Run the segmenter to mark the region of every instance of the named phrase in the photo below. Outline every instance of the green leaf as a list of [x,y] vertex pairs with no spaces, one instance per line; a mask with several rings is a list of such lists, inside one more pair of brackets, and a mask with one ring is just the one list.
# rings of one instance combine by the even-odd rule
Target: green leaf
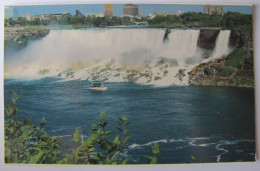
[[102,118],[105,116],[105,112],[100,112],[101,119]]
[[101,136],[103,136],[104,132],[102,129],[98,129],[100,130],[97,130],[97,134]]
[[94,147],[90,148],[88,150],[89,153],[94,151]]
[[17,93],[15,91],[11,90],[11,93],[15,96],[17,96]]
[[98,156],[95,156],[91,157],[91,159],[95,160],[99,160],[97,161],[101,160]]
[[124,139],[124,143],[123,141],[124,145],[131,137],[132,136],[128,136]]
[[7,147],[5,147],[5,157],[9,158],[11,155],[11,150]]
[[107,156],[107,159],[106,157],[104,161],[105,163],[106,164],[110,164],[111,162],[111,161]]
[[117,127],[117,128],[120,132],[124,132],[123,131],[121,128]]
[[149,164],[157,164],[157,158],[155,157],[153,157]]
[[43,153],[44,155],[43,151],[40,151],[39,153],[31,157],[29,163],[34,164],[40,163],[40,162],[43,157]]
[[153,147],[152,145],[152,150],[153,154],[158,154],[160,152],[159,148],[159,144],[156,143]]
[[32,118],[27,118],[25,119],[24,120],[24,125],[29,126],[30,126],[32,122]]
[[35,130],[27,130],[23,132],[22,137],[28,138],[32,137],[36,134]]
[[117,165],[118,163],[119,162],[115,161],[110,164],[114,165]]
[[127,122],[128,119],[127,116],[122,116],[124,117],[118,118],[123,122]]
[[194,155],[193,154],[188,162],[189,163],[194,163],[196,159]]
[[106,131],[105,134],[108,135],[115,133],[112,131]]
[[81,134],[80,130],[76,129],[73,135],[73,140],[76,144],[77,143],[80,141],[80,132]]
[[12,157],[10,159],[10,163],[19,163],[18,158],[18,154],[16,153],[14,153]]
[[144,155],[144,157],[149,159],[149,164],[157,164],[157,158],[156,157],[152,157],[150,156]]
[[42,117],[42,119],[40,123],[41,126],[44,126],[46,122],[46,121],[45,117]]
[[20,98],[20,96],[19,96],[15,98],[12,98],[13,105],[14,103],[15,105]]
[[8,116],[12,116],[14,113],[15,112],[15,108],[8,105],[8,106],[6,111]]
[[143,155],[143,157],[148,158],[150,160],[154,159],[153,158],[153,157],[145,155]]
[[129,129],[125,129],[125,131],[124,129],[122,133],[124,134],[127,134],[128,130]]
[[115,144],[119,144],[120,143],[119,136],[116,136],[113,142]]
[[98,135],[97,134],[93,134],[89,137],[88,138],[85,142],[84,145],[86,142],[86,145],[90,145],[94,143],[92,142],[95,142],[97,139]]
[[122,161],[122,164],[127,164],[127,163],[129,160],[129,158],[125,159]]

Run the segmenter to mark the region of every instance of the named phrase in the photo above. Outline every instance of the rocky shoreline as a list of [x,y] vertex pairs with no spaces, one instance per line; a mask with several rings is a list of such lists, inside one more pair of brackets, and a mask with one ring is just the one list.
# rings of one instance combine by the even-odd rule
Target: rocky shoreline
[[46,36],[49,32],[49,31],[50,30],[45,27],[5,27],[4,32],[4,40],[14,41],[14,42],[19,40],[19,38],[24,36],[26,37],[30,37],[30,39],[35,39]]
[[44,37],[49,34],[49,29],[45,27],[35,26],[26,26],[24,27],[5,27],[4,32],[5,51],[5,54],[11,53],[13,51],[23,47],[31,40],[35,40]]
[[200,64],[193,69],[193,71],[189,72],[189,81],[190,85],[199,86],[227,86],[242,87],[253,88],[254,86],[254,72],[251,70],[246,70],[242,71],[236,68],[225,66],[226,59],[221,59],[213,61],[206,63],[204,63]]
[[[234,48],[232,53],[231,53],[225,58],[219,59],[205,63],[201,63],[194,68],[193,71],[189,72],[189,84],[196,86],[229,86],[244,87],[248,87],[253,88],[255,84],[254,82],[253,45],[252,36],[252,32],[244,31],[239,31],[231,31],[230,41],[230,45]],[[210,31],[212,34],[205,34],[202,36],[214,36],[214,31]]]

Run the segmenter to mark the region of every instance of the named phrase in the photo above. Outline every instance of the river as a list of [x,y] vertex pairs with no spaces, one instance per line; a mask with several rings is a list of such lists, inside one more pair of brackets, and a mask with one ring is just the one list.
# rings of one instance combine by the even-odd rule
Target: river
[[72,146],[72,135],[76,128],[82,130],[84,137],[88,136],[91,126],[99,116],[100,111],[105,111],[108,115],[108,129],[118,133],[116,128],[119,122],[118,118],[125,115],[129,118],[130,124],[128,133],[131,137],[127,144],[129,164],[147,164],[147,159],[142,155],[152,155],[151,149],[151,145],[158,143],[160,147],[159,163],[187,163],[191,156],[195,156],[197,163],[220,162],[251,161],[255,161],[255,120],[254,89],[248,88],[220,87],[169,86],[162,87],[132,83],[112,82],[104,82],[108,87],[107,91],[100,92],[90,91],[88,88],[90,82],[86,80],[75,80],[65,81],[60,78],[54,78],[49,77],[45,78],[31,80],[11,79],[5,79],[4,84],[5,105],[10,104],[11,90],[20,91],[21,99],[17,106],[21,110],[17,113],[21,120],[25,118],[32,118],[34,123],[38,123],[42,117],[46,117],[47,123],[44,128],[48,134],[60,137],[65,145]]

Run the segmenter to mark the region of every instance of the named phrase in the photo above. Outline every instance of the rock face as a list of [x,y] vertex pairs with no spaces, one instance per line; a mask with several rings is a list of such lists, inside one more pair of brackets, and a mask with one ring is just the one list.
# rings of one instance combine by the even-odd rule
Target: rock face
[[4,49],[5,55],[6,55],[13,52],[14,51],[23,47],[27,44],[27,42],[31,40],[35,40],[41,38],[45,36],[49,33],[49,31],[48,29],[40,28],[37,27],[32,29],[31,28],[21,27],[7,27],[5,28],[4,37],[5,44]]
[[[207,63],[203,63],[196,66],[193,71],[189,72],[189,82],[191,85],[216,86],[227,86],[250,87],[254,87],[254,79],[253,56],[253,52],[252,33],[248,31],[232,31],[229,44],[234,47],[234,51],[225,58],[214,60]],[[207,32],[211,35],[208,36],[214,36],[213,32]],[[207,34],[205,32],[201,34]]]
[[199,38],[199,42],[198,42],[200,47],[208,50],[214,49],[215,45],[216,39],[220,31],[221,30],[201,29],[200,32]]
[[247,31],[243,32],[244,31],[239,31],[233,30],[235,31],[231,31],[230,39],[230,43],[232,46],[239,47],[244,47],[248,48],[253,47],[252,44],[253,43],[252,38],[252,31],[251,33]]
[[14,41],[14,42],[19,40],[19,38],[23,37],[27,37],[29,39],[35,39],[40,38],[46,36],[49,32],[49,30],[43,29],[37,29],[35,30],[31,29],[27,29],[24,27],[16,27],[18,28],[12,27],[7,27],[9,28],[5,28],[4,38],[5,40]]

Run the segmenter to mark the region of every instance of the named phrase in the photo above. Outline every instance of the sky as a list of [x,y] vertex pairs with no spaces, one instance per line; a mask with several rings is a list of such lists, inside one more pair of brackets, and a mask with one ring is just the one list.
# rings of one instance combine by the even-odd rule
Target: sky
[[[78,10],[84,15],[87,13],[104,13],[104,5],[102,4],[64,4],[62,5],[37,5],[17,6],[13,6],[14,8],[18,10],[18,16],[26,16],[27,13],[30,13],[31,15],[50,14],[54,14],[66,12],[75,15],[76,11],[77,10]],[[139,15],[141,12],[144,16],[148,16],[150,14],[154,14],[155,11],[162,12],[160,11],[171,12],[176,12],[180,11],[187,12],[193,11],[191,12],[204,12],[204,5],[198,4],[200,5],[178,4],[134,4],[139,6]],[[230,11],[235,12],[239,12],[247,14],[252,14],[252,6],[248,6],[228,5],[223,5],[224,7],[224,11],[226,12]],[[124,4],[113,4],[113,15],[116,16],[122,16],[123,14],[123,8]]]

